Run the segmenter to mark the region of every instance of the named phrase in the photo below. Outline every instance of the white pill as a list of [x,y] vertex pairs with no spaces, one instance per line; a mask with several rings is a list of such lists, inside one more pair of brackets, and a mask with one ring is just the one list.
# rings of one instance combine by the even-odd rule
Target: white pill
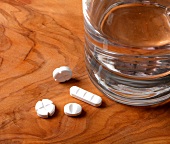
[[64,113],[69,116],[77,116],[81,114],[82,110],[82,109],[81,105],[80,105],[76,103],[69,103],[65,105],[64,108]]
[[38,116],[42,118],[48,118],[48,116],[52,116],[55,112],[55,106],[51,100],[47,99],[43,99],[42,101],[38,101],[35,106],[35,110],[36,110]]
[[76,86],[72,86],[70,89],[70,95],[73,96],[73,97],[83,101],[96,107],[100,106],[102,102],[102,98],[101,97],[94,94],[78,87]]
[[63,67],[57,68],[53,71],[53,78],[56,80],[54,81],[63,82],[70,80],[72,76],[72,72],[70,68],[66,66],[61,66]]

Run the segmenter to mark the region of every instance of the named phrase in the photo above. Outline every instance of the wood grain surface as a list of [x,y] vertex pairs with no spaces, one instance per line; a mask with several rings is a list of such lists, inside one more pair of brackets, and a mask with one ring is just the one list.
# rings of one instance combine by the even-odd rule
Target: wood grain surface
[[[50,144],[54,143],[61,144],[126,144],[170,144],[170,103],[157,107],[132,107],[116,103],[105,96],[94,86],[88,77],[84,61],[84,31],[81,0],[0,0],[0,144]],[[88,90],[101,96],[103,100],[103,104],[98,109],[73,98],[69,94],[69,87],[76,85],[84,89]],[[41,100],[47,98],[53,101],[56,106],[56,112],[53,117],[46,119],[39,118],[36,114],[34,107],[37,101]],[[54,69],[64,65],[69,66],[73,71],[73,78],[69,81],[65,83],[59,83],[54,81],[52,77],[52,73]],[[66,116],[63,111],[64,105],[70,102],[76,102],[82,105],[83,111],[81,115],[75,118]]]

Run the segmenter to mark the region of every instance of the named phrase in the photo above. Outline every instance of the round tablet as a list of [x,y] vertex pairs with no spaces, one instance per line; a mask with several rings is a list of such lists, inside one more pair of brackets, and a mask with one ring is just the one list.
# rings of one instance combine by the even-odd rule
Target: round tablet
[[42,118],[48,118],[48,116],[52,116],[55,112],[55,106],[51,100],[47,99],[43,99],[42,101],[38,101],[35,106],[35,110],[36,110],[38,116]]
[[69,116],[77,116],[81,114],[82,110],[82,109],[81,105],[80,105],[76,103],[69,103],[65,105],[64,108],[64,113]]
[[56,68],[53,72],[53,79],[54,77],[55,81],[62,82],[69,81],[67,80],[71,79],[72,75],[72,73],[71,69],[67,66],[61,66],[60,68]]

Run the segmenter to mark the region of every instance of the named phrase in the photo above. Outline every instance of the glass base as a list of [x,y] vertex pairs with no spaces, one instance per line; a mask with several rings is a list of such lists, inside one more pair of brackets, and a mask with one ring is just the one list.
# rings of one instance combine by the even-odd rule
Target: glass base
[[[156,85],[155,83],[152,87],[152,85],[149,87],[140,87],[137,83],[135,88],[135,82],[127,81],[126,80],[122,78],[121,81],[119,76],[115,76],[115,74],[112,78],[108,73],[105,75],[104,76],[105,72],[104,67],[102,70],[101,75],[98,75],[98,73],[95,73],[95,67],[91,68],[89,64],[87,60],[86,59],[86,64],[89,76],[91,80],[97,88],[103,92],[106,96],[115,101],[124,104],[134,106],[144,106],[157,105],[165,102],[168,100],[170,100],[170,90],[169,83]],[[102,79],[103,75],[106,79]],[[120,81],[116,81],[118,78]],[[106,78],[109,77],[109,80]],[[123,83],[122,79],[124,80],[124,82]],[[125,83],[125,80],[126,82],[128,83]]]
[[170,99],[170,95],[168,91],[168,93],[163,93],[166,95],[160,94],[162,95],[155,96],[151,98],[141,99],[140,98],[138,99],[130,98],[130,95],[128,93],[129,97],[129,98],[127,97],[123,97],[122,95],[119,95],[112,92],[113,91],[117,91],[117,92],[119,91],[120,93],[121,94],[121,93],[122,92],[117,89],[118,90],[113,90],[112,88],[112,90],[106,86],[107,85],[101,82],[102,83],[96,83],[96,82],[90,74],[89,75],[89,76],[94,85],[102,92],[108,97],[113,100],[122,104],[124,104],[132,106],[146,106],[157,105],[163,103],[164,103],[168,100]]

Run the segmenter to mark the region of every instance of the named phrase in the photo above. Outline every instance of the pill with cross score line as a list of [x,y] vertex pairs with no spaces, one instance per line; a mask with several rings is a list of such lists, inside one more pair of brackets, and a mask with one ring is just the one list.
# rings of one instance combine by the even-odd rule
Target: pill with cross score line
[[102,98],[101,97],[94,94],[83,89],[76,86],[72,86],[70,89],[70,94],[71,96],[87,103],[91,105],[96,107],[100,106],[102,102]]
[[35,110],[36,110],[38,116],[42,118],[48,118],[48,116],[52,116],[55,112],[55,106],[51,100],[47,99],[43,99],[42,101],[38,101],[35,106]]

